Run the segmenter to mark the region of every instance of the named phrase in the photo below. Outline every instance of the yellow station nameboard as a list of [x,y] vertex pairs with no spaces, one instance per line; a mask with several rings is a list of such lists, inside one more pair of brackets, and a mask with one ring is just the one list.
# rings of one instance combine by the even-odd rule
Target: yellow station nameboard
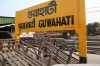
[[86,35],[86,26],[85,11],[85,1],[83,0],[53,0],[46,2],[38,5],[27,8],[16,12],[16,17],[15,28],[15,32],[16,34],[15,35],[16,39],[19,39],[19,34],[22,32],[31,32],[46,31],[50,31],[65,30],[75,30],[76,32],[79,36],[79,51],[80,59],[80,63],[86,63],[87,61],[87,50]]
[[18,11],[18,18],[19,30],[21,30],[21,32],[25,32],[26,31],[30,32],[35,31],[33,32],[38,31],[45,31],[60,30],[67,30],[65,29],[69,30],[73,30],[73,29],[75,30],[77,25],[75,24],[78,24],[78,19],[79,21],[78,16],[79,18],[78,14],[79,10],[78,9],[78,0],[62,0],[64,1],[60,0],[52,0],[54,1],[49,1],[42,4],[31,7],[20,11]]

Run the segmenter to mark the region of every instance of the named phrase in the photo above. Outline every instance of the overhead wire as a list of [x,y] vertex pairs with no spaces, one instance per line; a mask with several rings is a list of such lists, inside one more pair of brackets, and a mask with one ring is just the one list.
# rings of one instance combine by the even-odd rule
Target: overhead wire
[[100,12],[100,10],[93,10],[91,11],[86,11],[86,14],[92,13],[96,13]]
[[[98,10],[96,10],[86,11],[86,14],[95,13],[96,13],[100,12],[100,9]],[[94,9],[99,8],[100,8],[100,7],[100,6],[95,7],[87,8],[85,9],[87,10]]]
[[85,8],[88,9],[99,8],[100,8],[100,6],[97,6],[97,7]]

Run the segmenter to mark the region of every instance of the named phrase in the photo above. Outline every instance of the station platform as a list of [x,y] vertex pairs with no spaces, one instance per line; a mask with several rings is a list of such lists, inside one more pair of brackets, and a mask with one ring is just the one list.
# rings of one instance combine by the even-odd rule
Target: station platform
[[[92,54],[87,54],[87,64],[55,64],[51,66],[100,66],[100,55]],[[78,53],[77,52],[77,54],[78,54]],[[75,57],[75,56],[74,55],[74,57]]]
[[[100,64],[100,55],[92,54],[87,54],[87,63],[89,64]],[[99,65],[99,66],[100,66],[100,65]]]
[[67,64],[69,65],[61,64],[56,64],[51,66],[100,66],[100,64]]

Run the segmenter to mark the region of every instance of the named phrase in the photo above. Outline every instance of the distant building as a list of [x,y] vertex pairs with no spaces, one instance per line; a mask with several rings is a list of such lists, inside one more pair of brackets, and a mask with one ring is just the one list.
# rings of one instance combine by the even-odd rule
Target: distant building
[[15,30],[15,17],[10,17],[4,16],[0,16],[0,31],[9,31],[12,35],[13,36],[14,36]]

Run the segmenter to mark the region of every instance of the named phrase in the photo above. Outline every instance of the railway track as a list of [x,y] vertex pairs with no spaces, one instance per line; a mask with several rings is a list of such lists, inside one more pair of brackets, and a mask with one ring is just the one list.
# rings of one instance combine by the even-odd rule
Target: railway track
[[[72,52],[66,53],[62,51],[61,49],[60,49],[55,46],[54,46],[53,42],[49,42],[45,40],[42,40],[42,44],[40,44],[38,43],[39,44],[38,47],[40,47],[41,45],[42,49],[44,49],[44,52],[48,53],[49,52],[49,53],[52,53],[53,56],[52,59],[58,63],[63,63],[63,64],[76,64],[79,63],[79,59],[76,59],[75,57],[72,56]],[[28,41],[28,42],[26,41],[24,44],[26,43],[29,43],[29,46],[33,47],[32,46],[35,46],[36,47],[35,45],[36,45],[34,42],[32,45],[31,42]],[[38,42],[41,42],[41,40],[38,40]],[[37,42],[36,42],[37,43]],[[34,45],[33,44],[34,44]],[[46,56],[46,55],[45,56]],[[47,56],[48,57],[48,56]]]
[[[78,45],[78,41],[76,40],[69,40],[65,39],[67,40],[54,39],[45,39],[50,42],[51,42],[57,46],[58,47],[60,48],[58,49],[62,49],[64,51],[68,51],[70,47],[71,48],[74,48],[76,52],[77,50],[77,53],[79,48]],[[88,39],[91,41],[87,41],[87,47],[88,51],[87,52],[91,54],[99,54],[100,56],[100,41],[95,39]],[[95,40],[97,41],[92,41]]]
[[[76,53],[77,51],[78,53],[78,47],[79,49],[78,45],[78,41],[66,40],[55,39],[49,38],[44,38],[41,40],[37,39],[37,42],[34,43],[33,41],[32,45],[38,47],[40,42],[45,41],[52,42],[50,43],[56,45],[56,47],[60,47],[58,48],[64,51],[69,51],[70,48],[74,48]],[[91,39],[89,39],[90,41],[87,41],[87,47],[88,51],[87,52],[91,54],[99,54],[100,56],[100,41],[95,39],[94,40],[95,40],[97,41],[93,41],[92,42],[93,38],[92,41]]]
[[[58,48],[52,45],[54,44],[51,42],[46,41],[44,40],[45,41],[41,40],[43,41],[39,40],[35,40],[38,42],[31,41],[33,40],[29,41],[22,41],[18,42],[18,45],[14,45],[16,44],[12,42],[16,42],[14,41],[8,40],[10,41],[6,40],[1,40],[1,44],[2,44],[0,47],[2,47],[0,53],[0,57],[3,59],[0,59],[0,61],[2,64],[4,66],[8,64],[11,66],[24,66],[24,65],[28,66],[32,65],[30,66],[50,66],[52,65],[51,61],[53,60],[57,62],[57,63],[70,64],[75,64],[79,63],[79,59],[76,59],[76,58],[72,56],[72,52],[66,53],[61,50]],[[42,55],[42,54],[47,55],[48,55],[48,59],[45,59]],[[42,64],[41,64],[42,60],[44,60],[47,62]],[[8,44],[7,45],[7,46],[2,45],[5,43],[10,43]],[[36,55],[36,59],[35,59],[31,56]],[[47,48],[47,54],[44,49]],[[27,64],[25,64],[21,62],[25,62]],[[4,50],[5,46],[7,49]],[[32,50],[32,51],[30,50],[31,48]],[[32,53],[32,55],[29,54]],[[6,53],[6,57],[5,55]],[[41,47],[43,48],[40,48]],[[36,49],[37,48],[39,49]],[[9,61],[10,60],[12,61]]]
[[[52,57],[51,58],[58,63],[69,64],[75,64],[79,63],[79,59],[78,59],[72,56],[74,55],[71,54],[77,55],[75,56],[79,56],[76,54],[72,52],[78,52],[78,41],[63,40],[54,39],[48,38],[44,38],[42,39],[37,39],[34,41],[35,40],[27,41],[28,42],[24,41],[23,46],[27,46],[26,49],[27,52],[28,49],[27,48],[33,48],[34,50],[34,47],[38,47],[38,48],[43,46],[49,49],[48,51],[47,49],[48,52],[53,54],[53,57],[51,54]],[[98,41],[88,41],[87,44],[88,51],[87,52],[91,54],[99,54],[100,56],[100,42]],[[9,42],[7,43],[11,42],[11,43],[7,45],[9,46],[4,46],[2,45],[0,46],[1,48],[2,51],[2,48],[7,47],[9,48],[7,49],[10,49],[10,47],[15,50],[14,47],[13,43],[16,41],[13,40],[0,40],[3,42]],[[9,50],[5,51],[1,52],[2,57],[5,52],[9,57],[8,53],[9,55],[10,52],[9,51],[11,50]],[[65,51],[68,51],[68,53],[63,52]],[[6,59],[7,63],[8,62],[10,61]],[[25,45],[25,43],[29,44],[27,45]],[[21,41],[20,44],[22,44],[21,42],[23,41]],[[13,60],[15,59],[10,58]],[[51,61],[51,60],[52,59],[48,60]],[[27,56],[29,57],[28,54]],[[38,54],[37,57],[38,59]],[[10,62],[9,64],[11,64]],[[49,65],[51,65],[50,63]],[[42,50],[38,49],[41,50],[39,52]]]

